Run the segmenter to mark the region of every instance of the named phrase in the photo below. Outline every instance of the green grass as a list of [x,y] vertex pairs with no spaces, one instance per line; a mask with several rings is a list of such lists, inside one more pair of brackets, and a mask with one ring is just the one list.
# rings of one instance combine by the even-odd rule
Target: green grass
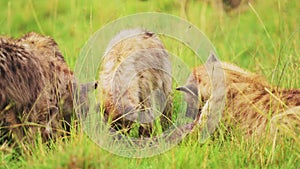
[[[221,60],[232,62],[244,68],[265,76],[272,85],[288,88],[300,88],[300,50],[300,19],[299,15],[300,5],[296,0],[272,0],[260,1],[252,5],[242,12],[234,12],[230,14],[225,14],[200,0],[190,0],[185,15],[181,10],[179,1],[166,0],[156,1],[141,1],[105,0],[97,1],[71,0],[61,1],[57,0],[49,1],[17,0],[13,1],[3,0],[0,3],[0,34],[9,36],[18,37],[30,31],[34,31],[51,36],[57,41],[70,67],[74,69],[75,63],[81,49],[92,34],[106,24],[120,17],[135,13],[148,11],[163,12],[183,17],[198,27],[205,33],[215,46]],[[193,140],[188,138],[176,147],[165,153],[154,157],[142,159],[133,159],[116,156],[100,148],[83,134],[79,134],[74,132],[70,138],[64,141],[59,140],[49,146],[40,144],[34,149],[32,155],[16,155],[15,151],[4,146],[0,147],[0,168],[144,168],[148,169],[153,168],[298,168],[300,164],[300,151],[294,142],[288,138],[282,138],[273,144],[273,140],[263,140],[257,141],[245,140],[241,137],[234,137],[218,135],[209,139],[202,145]],[[180,44],[166,41],[168,50],[178,55],[184,60],[189,60],[191,53]]]

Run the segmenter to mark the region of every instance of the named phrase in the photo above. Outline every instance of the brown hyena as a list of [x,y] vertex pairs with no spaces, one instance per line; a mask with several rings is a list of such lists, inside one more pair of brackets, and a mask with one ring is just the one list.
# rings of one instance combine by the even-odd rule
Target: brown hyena
[[[206,64],[212,64],[214,66],[214,70],[221,69],[225,75],[225,81],[221,81],[218,83],[225,83],[226,101],[225,110],[222,114],[222,118],[225,125],[236,128],[246,135],[260,135],[266,132],[268,126],[272,130],[280,128],[285,128],[287,132],[291,133],[300,132],[300,89],[280,89],[273,87],[267,83],[265,79],[260,76],[242,69],[232,64],[222,62],[220,65],[215,65],[214,59],[210,59],[211,62]],[[201,113],[204,104],[210,97],[212,90],[216,90],[211,88],[211,80],[204,65],[194,68],[185,86],[176,88],[186,93],[185,99],[186,99],[188,105],[187,116],[196,117],[197,113]]]
[[169,60],[169,56],[164,46],[158,37],[158,36],[150,32],[137,29],[125,30],[112,39],[106,50],[100,70],[100,76],[99,87],[101,96],[105,110],[104,114],[107,121],[110,121],[115,129],[129,130],[134,122],[140,122],[139,135],[149,136],[152,132],[153,120],[160,115],[160,121],[163,129],[166,129],[171,122],[171,107],[172,107],[170,98],[172,85],[171,70],[171,65]]
[[73,109],[73,92],[76,87],[76,81],[71,70],[68,67],[56,43],[52,38],[34,33],[30,33],[18,39],[6,38],[4,37],[0,38],[0,74],[1,108],[1,136],[6,132],[11,132],[12,137],[19,141],[28,136],[30,139],[39,132],[41,133],[43,140],[47,140],[50,136],[61,135],[65,125],[69,125],[71,116]]

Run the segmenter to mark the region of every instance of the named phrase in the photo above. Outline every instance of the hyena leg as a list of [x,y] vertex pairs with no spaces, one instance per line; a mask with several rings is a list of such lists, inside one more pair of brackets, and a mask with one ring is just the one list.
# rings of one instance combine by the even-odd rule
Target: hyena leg
[[139,128],[139,134],[140,138],[142,136],[146,137],[150,137],[152,135],[153,131],[153,125],[152,123],[148,123],[146,124],[141,124],[141,126]]
[[172,124],[172,112],[173,114],[172,102],[169,98],[166,104],[166,106],[163,112],[163,115],[160,117],[162,129],[164,131],[168,129]]
[[[162,114],[159,119],[160,119],[160,123],[162,131],[166,131],[172,124],[172,104],[170,100],[168,100]],[[153,133],[154,131],[153,126],[154,126],[153,122],[149,122],[151,123],[142,123],[140,127],[139,128],[139,136],[143,136],[150,137]]]
[[155,91],[152,97],[152,101],[147,100],[149,104],[141,105],[144,106],[143,110],[139,113],[141,117],[139,122],[141,123],[140,127],[139,128],[139,135],[148,137],[154,134],[158,131],[159,133],[159,129],[155,128],[154,127],[154,126],[159,127],[160,124],[160,126],[162,131],[164,131],[168,129],[172,124],[172,101],[169,97],[171,96],[165,96],[160,93],[155,93]]
[[[4,136],[5,137],[9,139],[11,138],[12,139],[18,142],[19,141],[24,137],[24,133],[22,127],[23,126],[20,126],[21,123],[17,116],[16,112],[17,112],[14,107],[10,107],[7,109],[5,109],[2,111],[1,112],[2,115],[1,116],[5,118],[0,120],[3,121],[4,121],[3,130],[1,131],[6,130],[8,131],[7,136]],[[1,138],[3,136],[2,134],[1,132]]]
[[112,124],[111,125],[111,129],[112,127],[113,131],[118,131],[123,134],[128,135],[130,133],[132,126],[133,122],[125,119],[121,119],[117,121]]

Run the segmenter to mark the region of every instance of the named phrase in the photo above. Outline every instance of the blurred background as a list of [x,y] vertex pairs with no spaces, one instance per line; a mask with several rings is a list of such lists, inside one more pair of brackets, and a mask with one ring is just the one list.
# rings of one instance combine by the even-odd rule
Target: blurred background
[[[163,0],[159,1],[145,0],[75,0],[67,0],[63,1],[55,0],[50,1],[18,0],[13,1],[3,0],[0,3],[0,23],[1,25],[0,34],[8,36],[17,37],[21,36],[26,33],[33,31],[51,36],[57,41],[69,65],[73,68],[80,50],[92,34],[106,24],[120,17],[141,12],[162,12],[182,17],[196,26],[204,33],[205,33],[215,46],[220,58],[223,60],[235,63],[242,67],[265,75],[275,84],[279,83],[282,73],[287,72],[291,74],[296,71],[299,71],[299,62],[300,36],[299,32],[300,26],[300,16],[299,18],[300,4],[295,0],[278,0],[274,1],[270,0],[263,1],[245,0]],[[282,84],[291,87],[297,86],[297,81]],[[169,45],[175,49],[180,50],[181,48],[177,46]],[[180,55],[185,50],[180,51],[172,51]],[[299,77],[299,73],[292,76]]]
[[[77,58],[82,48],[95,31],[114,20],[124,16],[141,12],[161,12],[178,16],[192,23],[205,33],[215,47],[221,60],[234,63],[243,68],[264,75],[272,85],[289,88],[300,88],[300,12],[300,3],[296,0],[167,0],[62,0],[0,0],[0,36],[9,36],[17,38],[24,34],[32,31],[51,36],[57,41],[61,50],[64,55],[69,66],[73,69]],[[259,146],[255,143],[249,144],[234,140],[209,140],[205,145],[191,144],[182,144],[166,154],[150,159],[140,159],[130,160],[112,155],[103,150],[99,150],[97,146],[88,139],[81,135],[74,135],[69,140],[53,145],[50,150],[47,146],[38,148],[32,156],[15,158],[13,154],[4,154],[0,150],[0,166],[19,168],[21,166],[39,168],[77,168],[133,168],[137,166],[141,168],[161,168],[185,168],[189,166],[193,168],[204,168],[208,166],[212,168],[238,168],[277,167],[288,168],[297,166],[300,162],[299,157],[299,152],[294,153],[293,145],[288,142],[283,146]],[[194,54],[182,44],[163,39],[168,50],[184,59],[188,58]]]

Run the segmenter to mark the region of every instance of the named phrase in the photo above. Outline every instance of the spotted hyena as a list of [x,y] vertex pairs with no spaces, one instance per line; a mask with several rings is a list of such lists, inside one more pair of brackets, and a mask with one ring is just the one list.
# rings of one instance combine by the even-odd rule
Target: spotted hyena
[[126,30],[121,32],[112,39],[106,50],[100,71],[100,76],[99,87],[105,110],[105,116],[106,120],[111,122],[115,129],[129,130],[134,122],[139,122],[141,125],[139,129],[139,134],[149,136],[152,132],[153,121],[156,117],[160,117],[162,127],[164,129],[170,124],[172,115],[171,110],[171,102],[170,98],[172,86],[171,71],[171,64],[169,60],[169,56],[164,46],[157,35],[153,33],[139,29],[135,29],[131,30]]
[[0,67],[1,115],[0,119],[2,128],[0,134],[11,133],[10,135],[18,140],[22,140],[26,134],[31,140],[32,136],[40,132],[44,140],[48,139],[50,136],[61,135],[65,125],[69,125],[71,116],[73,111],[73,92],[76,87],[76,80],[72,72],[67,65],[60,51],[56,42],[50,37],[37,34],[32,32],[18,39],[14,39],[5,37],[0,37]]
[[[222,115],[222,121],[228,126],[232,125],[232,127],[236,128],[246,135],[259,135],[266,132],[269,127],[273,131],[280,128],[292,133],[300,131],[300,89],[279,89],[268,84],[268,82],[261,76],[244,70],[239,67],[229,63],[222,62],[218,65],[215,59],[209,59],[207,64],[194,68],[185,86],[176,88],[186,93],[185,96],[188,106],[187,112],[187,116],[194,118],[201,113],[203,106],[211,97],[211,91],[216,89],[224,82],[226,98],[225,109]],[[212,79],[208,76],[207,65],[211,65],[215,68],[211,70],[217,71],[218,69],[223,71],[225,77],[225,81],[215,79],[216,82],[212,83]],[[212,89],[211,84],[215,85],[214,89]]]

